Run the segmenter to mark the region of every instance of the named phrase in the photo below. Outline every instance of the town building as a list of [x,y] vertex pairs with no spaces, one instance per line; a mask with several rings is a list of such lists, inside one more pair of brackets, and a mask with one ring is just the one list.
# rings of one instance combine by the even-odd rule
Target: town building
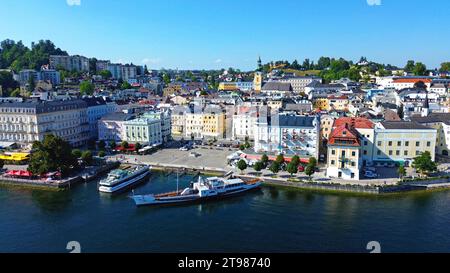
[[272,115],[261,115],[258,119],[255,126],[254,133],[255,146],[254,148],[255,152],[260,153],[266,152],[278,154],[282,153],[288,156],[292,156],[297,155],[302,158],[314,157],[318,160],[319,154],[320,122],[319,116],[305,116],[287,113],[281,113]]
[[87,106],[87,113],[89,126],[90,138],[93,139],[98,139],[98,121],[104,116],[110,113],[116,112],[117,108],[117,103],[110,101],[106,101],[100,97],[86,97],[81,99],[86,102]]
[[326,175],[330,177],[340,178],[350,180],[359,180],[361,164],[361,159],[360,155],[361,151],[361,143],[359,134],[354,127],[347,123],[335,127],[331,133],[328,143],[327,168]]
[[121,112],[114,112],[102,117],[98,122],[98,140],[109,141],[121,142],[125,140],[125,132],[124,123],[135,118],[134,114],[129,114]]
[[31,100],[20,102],[0,103],[0,141],[13,142],[26,145],[38,141],[43,141],[45,134],[53,134],[64,139],[74,146],[81,146],[87,143],[89,136],[89,126],[87,114],[87,104],[83,100],[75,99],[76,100],[52,101],[45,101]]
[[225,133],[226,129],[225,115],[222,110],[218,107],[208,107],[201,112],[193,112],[195,113],[187,112],[185,115],[185,136],[189,138],[202,139],[222,139],[226,137]]
[[85,57],[77,55],[73,56],[57,55],[50,55],[49,59],[50,67],[53,69],[63,69],[69,71],[85,72],[89,72],[89,59]]
[[261,93],[263,93],[267,95],[267,96],[280,97],[280,98],[289,96],[293,93],[293,89],[290,83],[273,81],[271,82],[266,82],[262,88]]
[[233,116],[232,123],[232,138],[241,140],[250,139],[254,139],[254,130],[258,115],[256,107],[248,107],[242,106],[237,108],[236,112]]
[[294,77],[284,77],[280,79],[279,78],[279,82],[285,83],[289,83],[291,85],[293,92],[298,94],[299,93],[306,92],[306,87],[313,82],[317,82],[321,84],[322,80],[320,77],[314,76],[296,76]]
[[125,141],[133,143],[139,143],[146,146],[157,146],[163,144],[163,138],[162,134],[161,121],[158,119],[140,117],[142,118],[135,118],[137,119],[128,120],[123,123],[125,131]]
[[144,118],[156,119],[160,121],[161,125],[161,131],[163,142],[164,143],[168,142],[172,137],[171,115],[169,111],[150,111],[145,113],[141,116]]
[[413,116],[412,121],[417,123],[437,130],[436,149],[436,154],[442,156],[448,157],[450,152],[450,113],[432,113],[427,116],[423,117],[419,116]]
[[435,159],[435,153],[437,134],[437,129],[427,127],[415,122],[404,122],[406,121],[389,122],[385,122],[376,123],[374,131],[374,135],[373,162],[377,165],[381,165],[393,163],[399,164],[410,165],[415,157],[426,151],[430,152],[433,162]]

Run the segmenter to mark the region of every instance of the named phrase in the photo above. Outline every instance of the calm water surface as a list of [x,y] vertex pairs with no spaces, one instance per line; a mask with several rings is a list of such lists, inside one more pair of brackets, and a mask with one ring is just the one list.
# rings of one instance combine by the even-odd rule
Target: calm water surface
[[[366,246],[369,241],[380,241],[383,252],[450,252],[450,191],[384,197],[372,196],[335,195],[265,187],[260,191],[211,203],[171,207],[156,208],[152,207],[136,208],[133,201],[126,194],[113,197],[102,195],[97,191],[97,183],[78,185],[69,192],[52,192],[6,188],[0,188],[0,252],[67,252],[66,247],[68,241],[79,241],[83,252],[339,252],[367,252]],[[162,192],[176,190],[176,177],[155,173],[149,182],[136,189],[136,193]],[[180,178],[180,185],[187,186],[192,177],[186,176]]]

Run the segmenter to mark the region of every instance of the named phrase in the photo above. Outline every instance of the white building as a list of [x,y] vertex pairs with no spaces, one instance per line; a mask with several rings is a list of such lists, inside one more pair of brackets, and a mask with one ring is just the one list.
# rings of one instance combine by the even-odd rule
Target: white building
[[134,119],[134,115],[121,112],[114,112],[116,113],[111,113],[101,118],[98,122],[98,140],[120,142],[126,139],[125,134],[124,122]]
[[297,155],[303,158],[315,157],[317,160],[319,157],[320,123],[320,118],[315,116],[304,116],[292,114],[278,114],[266,117],[264,116],[259,117],[254,130],[255,148],[254,147],[256,153],[266,152],[278,154],[281,153],[292,156]]
[[292,85],[293,92],[298,93],[304,92],[305,91],[305,87],[314,81],[322,82],[322,78],[315,76],[305,76],[301,77],[288,77],[282,78],[278,81],[285,83],[288,83]]
[[49,57],[50,67],[53,69],[57,69],[62,68],[68,71],[89,72],[89,59],[85,57],[77,55],[73,56],[57,55],[52,55]]
[[82,99],[87,103],[87,110],[88,120],[89,126],[90,138],[94,139],[98,139],[98,121],[104,116],[110,113],[116,112],[117,108],[117,104],[114,102],[109,101],[109,103],[102,98],[96,97],[87,97]]
[[64,139],[74,146],[80,146],[85,144],[89,138],[89,129],[87,113],[87,104],[81,100],[67,100],[65,101],[31,101],[4,103],[0,103],[0,141],[15,142],[22,144],[30,144],[36,141],[43,141],[45,134],[53,134]]
[[254,131],[257,120],[257,113],[256,108],[245,107],[239,106],[235,115],[233,115],[232,124],[232,138],[235,139],[245,140],[247,138],[254,139]]
[[151,146],[155,145],[162,145],[163,141],[161,126],[161,122],[159,119],[145,118],[136,118],[138,119],[129,120],[124,122],[125,136],[125,141],[133,143],[139,143],[143,145],[147,145]]
[[161,124],[161,130],[163,141],[164,142],[168,142],[171,138],[172,132],[171,115],[169,111],[160,111],[156,112],[152,111],[153,112],[148,112],[144,113],[143,118],[148,118],[160,120]]

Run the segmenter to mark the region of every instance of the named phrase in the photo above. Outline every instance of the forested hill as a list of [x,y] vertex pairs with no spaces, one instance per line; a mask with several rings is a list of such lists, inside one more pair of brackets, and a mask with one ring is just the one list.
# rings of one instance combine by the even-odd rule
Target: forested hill
[[68,55],[68,53],[56,47],[52,41],[48,40],[41,40],[36,43],[32,43],[30,48],[26,46],[20,41],[16,42],[7,38],[0,43],[0,69],[11,69],[17,72],[23,69],[40,69],[41,66],[49,63],[49,55]]

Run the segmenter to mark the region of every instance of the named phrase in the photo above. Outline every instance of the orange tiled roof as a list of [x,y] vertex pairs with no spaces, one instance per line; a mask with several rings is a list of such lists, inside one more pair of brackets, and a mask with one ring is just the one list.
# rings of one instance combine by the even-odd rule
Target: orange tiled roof
[[359,135],[357,131],[350,125],[345,123],[336,128],[333,129],[331,133],[329,138],[328,145],[333,145],[352,146],[356,146],[356,147],[360,146],[360,143],[358,135]]
[[339,127],[345,124],[349,124],[348,125],[357,129],[370,129],[374,128],[374,123],[368,119],[359,117],[358,118],[346,117],[342,117],[335,120],[333,127]]
[[408,79],[402,78],[404,79],[396,79],[392,82],[395,83],[416,83],[421,81],[425,83],[431,83],[432,81],[431,79],[427,79],[415,78]]

